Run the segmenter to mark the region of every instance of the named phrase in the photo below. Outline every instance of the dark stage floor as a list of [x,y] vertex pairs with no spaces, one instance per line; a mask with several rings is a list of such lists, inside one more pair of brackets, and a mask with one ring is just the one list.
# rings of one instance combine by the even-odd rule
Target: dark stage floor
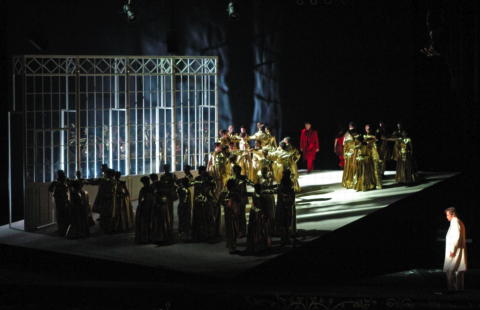
[[[325,171],[301,176],[300,182],[304,190],[297,198],[297,220],[301,235],[300,242],[294,247],[279,248],[277,238],[272,252],[263,256],[229,255],[223,241],[210,244],[181,243],[165,246],[133,244],[133,234],[103,235],[97,230],[89,240],[67,240],[52,235],[48,230],[35,233],[27,233],[4,226],[0,227],[0,248],[2,252],[2,266],[0,270],[0,289],[7,309],[34,308],[39,305],[50,305],[56,309],[110,309],[117,305],[130,309],[182,309],[186,308],[273,309],[451,309],[454,304],[458,309],[480,309],[480,270],[472,269],[466,275],[466,291],[453,295],[443,295],[444,280],[440,262],[420,258],[417,251],[426,251],[424,242],[410,241],[410,230],[430,238],[428,226],[415,222],[409,226],[403,216],[406,210],[417,208],[418,217],[423,220],[430,215],[426,201],[432,202],[432,196],[441,200],[456,178],[454,173],[424,173],[425,179],[421,184],[408,187],[395,185],[392,173],[388,173],[383,190],[360,193],[340,187],[341,171]],[[435,257],[442,248],[441,241],[432,240],[438,252],[428,249]],[[69,296],[64,302],[61,296],[52,302],[51,298],[56,294]],[[414,245],[404,250],[399,249],[409,243]],[[367,238],[369,246],[362,244]]]
[[[13,246],[106,260],[155,268],[163,268],[186,273],[203,274],[215,277],[231,277],[289,251],[291,247],[280,248],[278,238],[274,238],[274,247],[271,253],[259,256],[229,255],[224,241],[210,244],[200,243],[178,243],[166,246],[148,245],[134,245],[134,233],[111,235],[105,235],[100,232],[97,225],[91,238],[80,240],[68,240],[58,237],[51,233],[52,229],[46,229],[37,233],[26,233],[22,231],[9,229],[8,225],[0,227],[0,243]],[[332,232],[369,214],[411,195],[417,193],[454,175],[450,173],[434,174],[426,174],[425,182],[412,187],[394,185],[393,172],[388,172],[384,185],[385,189],[365,192],[358,192],[342,188],[340,183],[342,171],[323,171],[300,176],[300,184],[303,190],[297,197],[297,220],[301,243],[306,243],[328,233]],[[246,239],[241,239],[239,243],[240,249],[246,244]]]

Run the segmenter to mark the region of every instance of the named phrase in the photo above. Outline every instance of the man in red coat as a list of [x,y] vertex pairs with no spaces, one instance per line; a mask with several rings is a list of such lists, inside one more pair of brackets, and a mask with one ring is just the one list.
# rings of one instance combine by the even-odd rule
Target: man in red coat
[[319,145],[317,131],[312,129],[311,128],[311,122],[305,122],[305,128],[301,130],[300,145],[300,150],[302,151],[304,160],[308,161],[307,162],[307,172],[310,173],[314,168],[314,162],[316,154],[319,150]]

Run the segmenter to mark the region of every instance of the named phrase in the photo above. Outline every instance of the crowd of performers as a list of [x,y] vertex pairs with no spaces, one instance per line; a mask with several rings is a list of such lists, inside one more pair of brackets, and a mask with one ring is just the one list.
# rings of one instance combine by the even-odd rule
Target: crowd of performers
[[[95,225],[92,214],[92,211],[100,214],[100,226],[105,233],[128,232],[133,228],[134,213],[130,199],[130,195],[125,182],[120,179],[121,173],[108,168],[106,165],[102,165],[102,177],[97,179],[83,179],[78,171],[77,178],[73,180],[66,178],[64,171],[60,169],[57,173],[57,179],[49,185],[49,190],[52,194],[55,202],[56,217],[59,235],[64,236],[70,239],[83,238],[90,236],[90,227]],[[88,192],[84,190],[83,186],[87,184],[99,186],[97,196],[91,209],[90,205]]]
[[[214,150],[209,157],[207,166],[198,166],[198,175],[194,176],[190,170],[191,166],[185,165],[183,177],[177,178],[175,174],[171,173],[169,165],[164,165],[164,171],[161,175],[153,174],[140,178],[143,186],[140,190],[135,215],[133,210],[126,184],[120,178],[120,173],[102,165],[102,177],[91,179],[82,179],[79,173],[74,181],[67,179],[63,171],[58,171],[58,179],[50,185],[49,190],[54,196],[59,235],[69,238],[81,238],[89,236],[90,227],[95,224],[91,212],[99,213],[100,230],[108,234],[135,231],[135,242],[139,244],[170,244],[178,240],[197,242],[210,242],[220,240],[224,235],[227,247],[231,253],[237,252],[237,239],[247,237],[247,253],[257,253],[265,251],[271,247],[273,235],[280,236],[282,246],[291,243],[295,236],[296,229],[295,194],[299,191],[297,162],[301,155],[289,142],[289,138],[285,138],[277,145],[275,138],[264,124],[259,123],[257,132],[250,136],[242,126],[239,134],[234,133],[232,125],[228,130],[222,130]],[[86,185],[98,185],[98,192],[92,207],[90,209],[88,194],[82,187]],[[174,233],[174,203],[177,199],[178,235]],[[247,185],[253,186],[254,192],[247,192]],[[250,208],[247,222],[247,204]],[[255,142],[253,147],[250,141]]]
[[[237,239],[247,237],[247,253],[257,253],[270,249],[273,235],[280,237],[282,245],[289,244],[295,239],[296,227],[295,195],[299,190],[297,162],[300,158],[300,152],[291,145],[288,136],[278,144],[270,129],[262,123],[257,123],[257,133],[249,135],[243,126],[237,135],[232,125],[226,130],[221,130],[213,151],[209,156],[207,165],[198,167],[198,176],[193,176],[190,166],[185,165],[183,177],[178,178],[170,170],[169,165],[164,165],[162,174],[152,174],[141,178],[142,187],[139,192],[137,209],[133,210],[129,191],[119,172],[102,165],[102,177],[84,180],[78,172],[75,180],[66,179],[64,171],[58,171],[58,179],[50,185],[49,190],[54,196],[59,235],[69,238],[81,238],[90,236],[90,227],[95,225],[91,212],[99,213],[98,220],[102,231],[107,234],[135,231],[135,242],[139,244],[169,244],[176,241],[209,242],[221,240],[222,236],[226,239],[227,248],[232,253],[237,251]],[[384,124],[380,123],[375,132],[367,123],[362,133],[357,130],[354,123],[350,123],[347,130],[336,137],[334,146],[343,170],[342,184],[345,188],[363,191],[382,188],[382,179],[387,161],[395,159],[397,166],[396,180],[399,184],[414,184],[418,179],[412,155],[412,143],[405,129],[399,123],[392,135],[387,135]],[[313,168],[313,161],[318,150],[318,134],[307,124],[301,135],[301,149],[309,171]],[[92,207],[90,208],[88,193],[83,189],[83,185],[98,185],[98,192]],[[177,201],[178,233],[174,235],[174,203]],[[253,186],[254,192],[248,192],[246,186]],[[247,205],[250,209],[247,222]]]
[[383,122],[379,123],[378,127],[375,131],[370,124],[365,124],[363,132],[358,131],[354,123],[350,121],[348,128],[345,132],[341,131],[337,136],[334,143],[334,151],[337,155],[339,159],[339,166],[343,168],[342,186],[348,189],[354,189],[358,191],[364,191],[382,188],[382,181],[387,163],[391,160],[396,161],[396,183],[409,185],[417,182],[418,178],[413,157],[412,141],[407,132],[399,122],[397,128],[392,134],[388,135]]

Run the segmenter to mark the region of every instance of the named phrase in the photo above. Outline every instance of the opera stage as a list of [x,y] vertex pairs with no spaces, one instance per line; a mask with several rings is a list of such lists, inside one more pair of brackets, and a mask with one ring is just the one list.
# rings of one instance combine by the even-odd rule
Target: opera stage
[[[10,229],[5,225],[0,228],[0,245],[44,251],[55,253],[134,265],[186,274],[203,275],[216,278],[230,278],[238,276],[246,271],[292,251],[292,246],[280,248],[278,238],[274,238],[274,247],[271,253],[262,256],[230,255],[223,241],[211,244],[199,243],[180,243],[164,246],[134,244],[134,234],[103,235],[96,225],[92,236],[88,239],[68,240],[56,236],[48,230],[31,233]],[[417,195],[431,187],[455,175],[451,173],[424,174],[425,181],[415,186],[397,186],[394,182],[394,172],[388,172],[384,184],[384,189],[365,192],[343,189],[340,184],[342,171],[323,171],[310,174],[302,174],[299,181],[303,191],[297,195],[297,225],[299,232],[299,241],[294,247],[299,248],[307,246],[314,240],[320,240],[322,236],[338,230],[374,212],[392,205],[407,197]],[[239,243],[240,251],[244,248],[246,240],[242,238]]]

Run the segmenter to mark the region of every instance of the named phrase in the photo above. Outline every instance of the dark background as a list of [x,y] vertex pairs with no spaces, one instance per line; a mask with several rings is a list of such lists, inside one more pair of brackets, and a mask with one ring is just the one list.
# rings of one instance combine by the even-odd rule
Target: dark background
[[[312,0],[258,1],[238,0],[241,18],[237,21],[229,20],[226,13],[227,1],[185,0],[149,0],[133,1],[137,20],[129,24],[121,12],[123,1],[0,1],[1,53],[0,113],[1,147],[1,223],[7,222],[7,113],[11,105],[9,80],[12,55],[26,54],[165,55],[218,55],[220,59],[220,126],[225,127],[229,124],[251,126],[261,120],[270,124],[279,138],[288,135],[296,141],[305,120],[310,120],[319,132],[321,149],[316,166],[322,169],[336,169],[336,159],[333,153],[333,140],[338,129],[352,119],[362,126],[367,122],[376,123],[383,119],[392,130],[397,120],[405,123],[412,137],[419,166],[421,170],[464,171],[474,176],[478,171],[478,113],[476,108],[479,103],[479,1],[460,0],[421,1],[407,0],[396,1]],[[435,29],[435,45],[441,56],[427,57],[418,51],[428,44],[428,29]],[[468,178],[472,191],[478,184],[477,177]],[[426,23],[427,11],[431,12],[430,27]],[[465,202],[474,206],[475,201]]]

